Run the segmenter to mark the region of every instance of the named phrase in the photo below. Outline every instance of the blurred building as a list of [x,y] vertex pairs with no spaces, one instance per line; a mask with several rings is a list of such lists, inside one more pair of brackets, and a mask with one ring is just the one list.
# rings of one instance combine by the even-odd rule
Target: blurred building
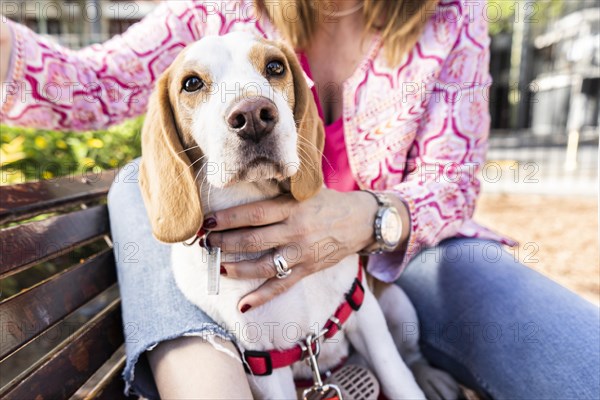
[[492,36],[491,52],[492,56],[490,69],[494,80],[491,96],[492,127],[496,130],[516,132],[524,130],[539,135],[565,135],[573,129],[596,135],[599,124],[598,119],[600,64],[600,9],[597,0],[568,1],[542,0],[521,2],[521,15],[508,17],[503,29]]
[[490,25],[492,35],[490,68],[494,81],[491,91],[490,109],[492,117],[492,130],[488,159],[503,166],[502,181],[484,182],[484,191],[492,192],[598,195],[598,170],[600,50],[600,8],[597,0],[578,0],[499,1],[489,0],[503,8],[506,18]]
[[550,134],[557,129],[567,132],[578,129],[582,134],[593,132],[599,125],[600,39],[600,12],[597,7],[579,10],[566,15],[554,23],[542,34],[535,37],[533,41],[534,69],[534,78],[531,85],[535,93],[535,102],[532,102],[531,117],[531,128],[535,134]]
[[18,0],[0,1],[0,11],[6,16],[29,27],[36,32],[53,36],[62,44],[76,49],[95,43],[104,41],[117,34],[124,32],[127,28],[140,20],[157,6],[160,0],[125,1],[103,0],[38,0],[34,1]]

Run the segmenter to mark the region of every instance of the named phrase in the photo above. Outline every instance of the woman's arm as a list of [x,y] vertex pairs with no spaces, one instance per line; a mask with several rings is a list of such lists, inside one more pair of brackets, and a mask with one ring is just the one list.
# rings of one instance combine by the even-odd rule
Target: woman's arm
[[[204,34],[209,29],[219,29],[225,22],[215,10],[208,13],[202,1],[171,1],[163,3],[141,21],[130,28],[122,35],[117,36],[102,44],[93,45],[78,51],[73,51],[60,46],[50,39],[36,34],[24,26],[8,20],[1,22],[1,40],[9,46],[2,46],[2,73],[7,75],[2,87],[2,107],[0,111],[0,121],[4,123],[50,129],[71,130],[99,129],[143,113],[155,80],[172,61],[181,49]],[[8,56],[11,52],[13,57],[8,66]]]
[[7,75],[11,56],[12,44],[12,37],[9,27],[8,29],[7,18],[0,13],[0,84],[3,85],[6,80]]
[[[194,398],[213,399],[248,399],[252,398],[248,381],[240,360],[233,357],[229,354],[239,354],[233,342],[214,337],[215,345],[211,344],[200,337],[185,336],[160,343],[155,349],[146,352],[161,399],[190,399]],[[221,347],[220,351],[216,346]]]
[[395,281],[411,258],[425,247],[434,246],[442,240],[456,235],[464,222],[472,217],[480,189],[480,183],[476,175],[485,160],[487,149],[490,123],[488,90],[491,84],[491,77],[489,73],[489,40],[486,21],[479,8],[474,6],[473,15],[468,15],[469,7],[465,7],[462,17],[463,24],[459,39],[445,61],[413,144],[409,152],[407,162],[407,175],[404,181],[392,188],[392,192],[397,194],[408,206],[411,219],[409,242],[404,253],[389,254],[372,257],[369,263],[369,272],[383,281]]

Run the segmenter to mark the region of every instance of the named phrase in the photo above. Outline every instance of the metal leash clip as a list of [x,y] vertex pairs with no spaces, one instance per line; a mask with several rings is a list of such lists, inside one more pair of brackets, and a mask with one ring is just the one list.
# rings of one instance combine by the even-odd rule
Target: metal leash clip
[[[303,391],[303,400],[343,400],[341,392],[338,386],[331,384],[323,384],[318,365],[317,358],[320,352],[320,344],[319,339],[320,335],[309,334],[306,338],[306,348],[302,347],[305,354],[307,355],[305,359],[311,369],[313,381],[313,386]],[[315,345],[315,349],[313,352],[313,343]]]

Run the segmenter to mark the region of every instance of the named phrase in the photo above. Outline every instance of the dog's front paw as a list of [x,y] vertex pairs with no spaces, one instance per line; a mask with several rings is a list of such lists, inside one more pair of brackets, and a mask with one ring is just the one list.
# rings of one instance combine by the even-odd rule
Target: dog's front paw
[[417,362],[410,367],[418,384],[425,394],[428,400],[454,400],[460,398],[461,390],[458,384],[451,375],[441,370],[432,367],[426,363]]

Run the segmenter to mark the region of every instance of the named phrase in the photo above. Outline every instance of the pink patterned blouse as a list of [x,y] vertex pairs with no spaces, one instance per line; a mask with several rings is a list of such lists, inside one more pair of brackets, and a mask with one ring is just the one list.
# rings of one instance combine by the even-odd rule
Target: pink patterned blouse
[[[339,122],[344,137],[350,171],[358,187],[390,192],[399,197],[408,205],[411,217],[411,229],[407,252],[370,257],[368,270],[379,279],[389,281],[396,279],[409,260],[421,249],[453,236],[478,237],[514,244],[510,239],[502,237],[475,223],[472,218],[480,187],[477,173],[485,158],[489,129],[488,90],[491,80],[489,73],[489,41],[482,3],[463,0],[442,0],[436,10],[422,16],[429,19],[420,40],[398,65],[391,66],[386,63],[380,35],[374,37],[367,56],[343,86],[343,116]],[[164,2],[150,15],[123,34],[104,43],[76,51],[68,50],[20,25],[11,24],[14,43],[8,85],[3,86],[0,119],[3,123],[53,129],[76,130],[99,129],[145,112],[148,98],[156,79],[186,45],[206,35],[216,35],[238,30],[252,31],[269,38],[282,38],[273,26],[256,18],[256,9],[250,0],[191,0]]]

